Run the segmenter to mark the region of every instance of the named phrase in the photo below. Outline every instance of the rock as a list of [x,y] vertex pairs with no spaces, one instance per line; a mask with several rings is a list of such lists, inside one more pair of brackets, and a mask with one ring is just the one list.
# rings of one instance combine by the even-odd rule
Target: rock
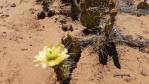
[[55,12],[54,10],[49,10],[48,12],[44,11],[40,11],[42,12],[38,13],[37,18],[40,19],[44,19],[46,17],[50,17],[54,16]]
[[50,17],[54,16],[55,12],[54,10],[49,10],[48,13],[48,15],[46,16]]
[[66,19],[61,19],[58,21],[62,24],[66,24],[67,20],[66,22]]
[[38,12],[37,18],[40,19],[44,19],[46,16],[44,12],[42,10],[39,14]]
[[12,7],[16,7],[16,4],[14,3],[10,6]]
[[62,24],[62,30],[65,31],[73,31],[72,25],[68,24]]
[[2,15],[4,14],[0,15],[0,19],[6,18],[10,16],[8,15]]

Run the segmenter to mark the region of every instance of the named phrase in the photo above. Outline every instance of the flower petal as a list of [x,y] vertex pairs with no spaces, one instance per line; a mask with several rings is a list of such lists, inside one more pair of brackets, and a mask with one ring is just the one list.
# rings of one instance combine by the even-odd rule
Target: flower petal
[[69,51],[65,48],[64,49],[64,45],[60,44],[56,45],[57,46],[50,48],[52,47],[45,46],[42,52],[41,50],[38,54],[38,55],[35,56],[35,58],[34,62],[38,64],[39,66],[40,64],[43,68],[47,68],[45,67],[50,66],[51,67],[59,64],[70,56],[66,53]]
[[46,64],[42,64],[42,68],[46,68],[48,66]]
[[51,49],[56,53],[61,53],[65,50],[64,45],[60,44],[57,45]]

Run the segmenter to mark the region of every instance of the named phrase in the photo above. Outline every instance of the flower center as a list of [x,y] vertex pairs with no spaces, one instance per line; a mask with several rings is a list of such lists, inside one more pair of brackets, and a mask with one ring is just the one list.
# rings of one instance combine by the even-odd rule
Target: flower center
[[49,61],[50,60],[55,60],[57,57],[56,53],[52,52],[54,51],[49,51],[47,55]]

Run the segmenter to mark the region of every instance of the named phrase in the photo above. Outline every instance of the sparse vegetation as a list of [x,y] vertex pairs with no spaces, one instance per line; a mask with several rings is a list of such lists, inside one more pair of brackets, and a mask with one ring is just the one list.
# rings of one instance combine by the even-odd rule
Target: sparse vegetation
[[[87,46],[92,46],[94,53],[98,53],[99,57],[99,62],[104,65],[107,65],[108,59],[111,57],[113,60],[114,65],[118,68],[121,69],[121,65],[119,61],[119,58],[118,53],[116,47],[118,44],[119,43],[123,43],[128,45],[132,47],[136,47],[140,49],[141,50],[145,48],[148,44],[145,44],[141,42],[137,41],[133,41],[121,35],[120,32],[116,31],[114,30],[116,30],[114,26],[115,22],[115,18],[119,10],[120,11],[125,12],[133,14],[134,13],[138,15],[139,14],[141,14],[137,11],[141,10],[148,11],[148,5],[146,2],[146,0],[145,1],[138,4],[136,9],[132,0],[120,0],[116,2],[108,2],[108,0],[103,0],[93,1],[87,0],[89,1],[77,0],[62,0],[62,3],[66,5],[67,6],[71,6],[71,11],[70,16],[71,16],[73,20],[77,20],[81,22],[81,24],[86,28],[82,31],[85,36],[84,38],[87,37],[91,37],[89,36],[95,35],[94,38],[84,40],[82,39],[78,39],[74,38],[68,34],[67,37],[63,38],[62,37],[62,42],[67,49],[70,56],[67,60],[64,61],[54,68],[56,73],[57,73],[57,77],[60,84],[69,84],[69,83],[71,79],[71,74],[72,72],[75,68],[80,57],[81,52],[81,48],[82,49]],[[43,5],[43,10],[46,11],[45,9],[48,9],[48,3],[44,4]],[[121,5],[123,4],[121,3],[125,4],[125,7]],[[66,14],[67,17],[67,14],[66,13],[60,13],[62,14]],[[134,10],[136,11],[131,11]],[[99,37],[100,35],[100,39]]]
[[[1,0],[0,3],[0,47],[0,83],[5,84],[72,84],[106,84],[113,83],[117,84],[121,83],[123,84],[128,83],[135,84],[139,83],[141,84],[145,84],[149,75],[149,57],[148,58],[149,50],[149,39],[148,35],[149,33],[148,29],[149,23],[149,9],[148,0],[141,1],[139,0],[72,0],[20,0],[22,1],[14,0]],[[34,64],[42,67],[33,67],[33,63],[32,60],[34,60]],[[44,46],[43,50],[40,49]]]

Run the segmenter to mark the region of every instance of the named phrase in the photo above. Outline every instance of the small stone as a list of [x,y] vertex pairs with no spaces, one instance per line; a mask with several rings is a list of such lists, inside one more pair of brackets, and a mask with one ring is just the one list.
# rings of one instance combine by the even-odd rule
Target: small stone
[[14,3],[10,6],[12,7],[16,7],[16,4]]
[[9,15],[0,15],[0,18],[3,18],[1,19],[9,17]]
[[32,46],[32,44],[28,45],[31,46]]
[[46,16],[44,12],[43,11],[39,13],[38,12],[37,18],[40,19],[44,19]]
[[65,19],[61,19],[58,21],[62,24],[66,24],[66,20]]
[[26,48],[22,48],[21,51],[27,51],[29,49]]
[[6,32],[1,32],[4,34],[6,34]]
[[0,6],[1,10],[3,7],[4,6]]
[[50,17],[54,16],[55,12],[56,11],[50,10],[48,12],[48,17]]
[[62,24],[62,30],[65,31],[73,31],[72,25],[68,24]]

